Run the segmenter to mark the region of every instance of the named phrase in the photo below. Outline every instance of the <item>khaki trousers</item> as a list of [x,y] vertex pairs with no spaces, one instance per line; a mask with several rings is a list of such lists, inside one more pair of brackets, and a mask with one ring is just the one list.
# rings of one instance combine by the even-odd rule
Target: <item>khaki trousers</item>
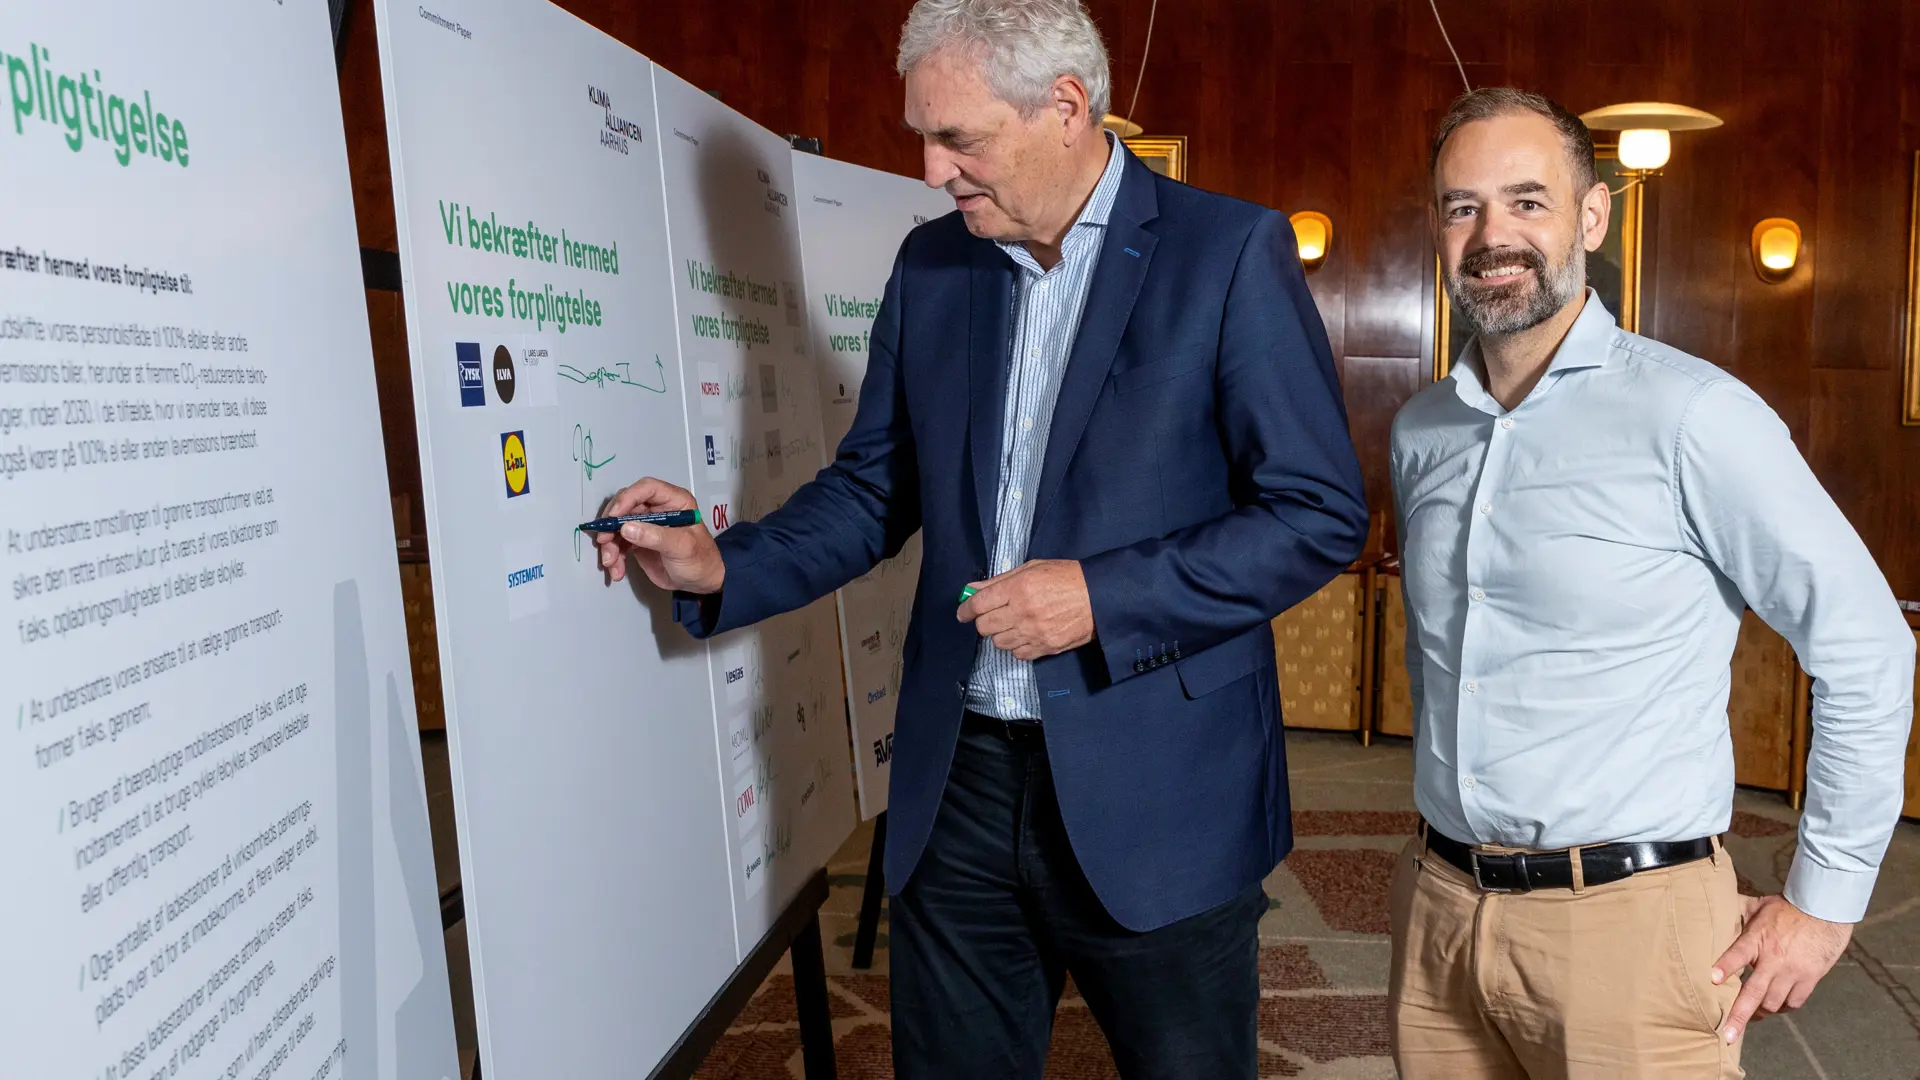
[[1584,889],[1488,894],[1438,855],[1428,855],[1418,836],[1403,850],[1391,888],[1392,962],[1389,1003],[1393,1055],[1404,1080],[1487,1078],[1740,1078],[1739,1045],[1726,1046],[1717,1033],[1740,988],[1737,976],[1714,987],[1710,968],[1740,932],[1742,907],[1731,859],[1716,846],[1716,856]]

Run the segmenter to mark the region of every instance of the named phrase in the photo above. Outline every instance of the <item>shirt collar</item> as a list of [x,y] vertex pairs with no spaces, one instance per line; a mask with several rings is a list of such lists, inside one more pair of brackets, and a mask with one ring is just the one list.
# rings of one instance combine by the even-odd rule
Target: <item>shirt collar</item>
[[[1127,155],[1120,150],[1117,138],[1112,132],[1103,130],[1109,146],[1109,159],[1098,182],[1087,200],[1069,233],[1084,228],[1102,229],[1107,225],[1121,185]],[[1024,264],[1033,261],[1024,242],[996,242],[1001,249]],[[1033,269],[1038,270],[1038,263],[1033,262]]]
[[[1551,376],[1579,369],[1606,366],[1612,354],[1613,336],[1617,328],[1616,320],[1599,298],[1596,291],[1588,287],[1583,309],[1563,339],[1548,367],[1546,375]],[[1468,344],[1452,367],[1449,377],[1454,381],[1456,393],[1465,404],[1485,412],[1500,413],[1505,411],[1487,390],[1477,334]]]

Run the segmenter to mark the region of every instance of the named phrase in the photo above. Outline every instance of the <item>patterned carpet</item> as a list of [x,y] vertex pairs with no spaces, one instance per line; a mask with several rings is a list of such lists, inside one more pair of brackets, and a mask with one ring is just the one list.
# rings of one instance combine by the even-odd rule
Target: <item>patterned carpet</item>
[[[1289,732],[1297,848],[1266,884],[1274,905],[1262,922],[1261,1074],[1270,1078],[1393,1078],[1384,1014],[1389,950],[1386,896],[1394,857],[1413,825],[1410,752],[1404,741],[1385,740],[1365,749],[1347,736]],[[1894,840],[1869,916],[1856,931],[1854,946],[1803,1011],[1757,1024],[1748,1035],[1745,1062],[1749,1076],[1761,1080],[1920,1080],[1920,826],[1904,822]],[[871,831],[863,828],[829,864],[835,888],[823,915],[839,1074],[843,1080],[890,1080],[885,922],[872,972],[854,972],[849,962]],[[803,1076],[791,977],[783,968],[769,979],[696,1075],[702,1080],[797,1080]],[[1741,791],[1729,843],[1747,891],[1778,891],[1793,853],[1795,815],[1776,794]],[[1071,985],[1057,1015],[1048,1076],[1060,1080],[1108,1080],[1117,1076],[1102,1035]]]

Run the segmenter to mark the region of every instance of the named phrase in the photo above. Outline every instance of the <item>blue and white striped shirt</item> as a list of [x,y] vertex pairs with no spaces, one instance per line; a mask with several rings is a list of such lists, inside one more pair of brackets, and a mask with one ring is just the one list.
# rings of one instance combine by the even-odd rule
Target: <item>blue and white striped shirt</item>
[[[1043,270],[1022,242],[998,245],[1016,262],[1015,321],[1010,353],[991,573],[999,576],[1026,562],[1035,493],[1041,474],[1055,405],[1102,248],[1105,229],[1118,192],[1126,157],[1109,133],[1109,160],[1100,180],[1062,243],[1062,259],[1049,270]],[[1039,719],[1039,689],[1031,666],[982,638],[966,694],[968,710],[1006,720]]]

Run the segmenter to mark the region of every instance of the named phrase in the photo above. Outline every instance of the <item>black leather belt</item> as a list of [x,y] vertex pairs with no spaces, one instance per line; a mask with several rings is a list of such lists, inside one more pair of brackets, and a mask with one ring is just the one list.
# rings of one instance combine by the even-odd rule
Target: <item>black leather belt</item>
[[[1479,889],[1490,892],[1527,892],[1539,889],[1571,889],[1574,885],[1571,853],[1567,850],[1539,853],[1496,854],[1482,851],[1444,835],[1423,821],[1426,849],[1472,877]],[[1639,872],[1683,864],[1712,856],[1715,849],[1712,837],[1678,842],[1608,843],[1579,848],[1584,886],[1591,887],[1618,881]]]
[[967,710],[963,718],[965,727],[995,735],[1016,746],[1027,748],[1045,748],[1041,722],[1034,720],[1004,720]]

